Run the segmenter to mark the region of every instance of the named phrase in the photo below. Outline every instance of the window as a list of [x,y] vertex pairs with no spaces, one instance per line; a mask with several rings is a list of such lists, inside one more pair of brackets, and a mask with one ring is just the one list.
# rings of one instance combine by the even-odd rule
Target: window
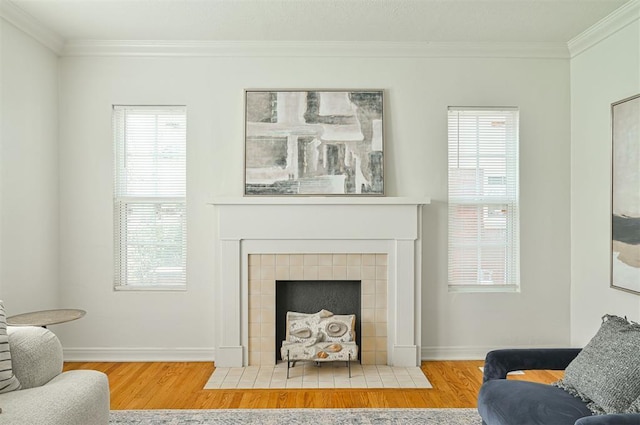
[[186,111],[184,107],[113,106],[115,162],[114,214],[115,244],[115,289],[183,289],[186,285]]
[[518,138],[519,117],[517,108],[450,108],[448,114],[448,206],[448,282],[451,290],[517,290],[519,286],[519,259]]

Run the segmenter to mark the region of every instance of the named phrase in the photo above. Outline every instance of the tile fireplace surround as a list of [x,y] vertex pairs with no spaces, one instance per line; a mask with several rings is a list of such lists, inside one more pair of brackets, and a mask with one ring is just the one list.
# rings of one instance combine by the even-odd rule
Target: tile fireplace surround
[[[215,252],[217,299],[216,311],[217,335],[215,361],[217,367],[238,367],[261,364],[273,364],[276,357],[269,354],[268,343],[274,348],[275,322],[269,305],[276,292],[270,290],[279,272],[284,280],[286,262],[290,279],[344,279],[343,274],[362,281],[362,295],[373,295],[373,299],[363,298],[363,324],[368,323],[362,337],[369,337],[361,354],[363,363],[410,367],[420,365],[421,333],[421,229],[422,206],[431,202],[424,198],[376,197],[279,198],[246,197],[218,199],[214,201],[216,221],[216,248]],[[266,308],[257,309],[257,300],[264,301]]]
[[274,349],[276,332],[275,327],[276,281],[281,280],[360,280],[361,311],[353,311],[361,324],[361,344],[359,348],[359,358],[363,365],[387,365],[387,254],[329,254],[249,254],[249,339],[248,344],[249,366],[274,366],[276,361],[276,354]]

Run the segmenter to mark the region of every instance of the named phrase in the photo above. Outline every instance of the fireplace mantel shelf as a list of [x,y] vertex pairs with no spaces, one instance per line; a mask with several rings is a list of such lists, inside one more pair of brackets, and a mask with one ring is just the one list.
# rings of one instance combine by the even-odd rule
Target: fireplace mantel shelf
[[214,205],[426,205],[431,203],[430,198],[406,197],[375,197],[371,196],[355,197],[339,197],[240,197],[215,198],[211,204]]

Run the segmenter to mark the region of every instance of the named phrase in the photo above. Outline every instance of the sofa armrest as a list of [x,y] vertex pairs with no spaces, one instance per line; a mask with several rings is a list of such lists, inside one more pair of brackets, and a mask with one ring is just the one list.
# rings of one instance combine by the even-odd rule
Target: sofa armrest
[[43,385],[61,373],[63,368],[63,351],[59,340],[50,330],[39,327],[16,327],[11,326],[7,328],[9,339],[9,345],[12,358],[13,372],[20,382],[23,390]]
[[640,414],[636,413],[631,413],[629,414],[615,414],[597,415],[589,416],[578,419],[575,423],[575,425],[636,425],[640,424]]
[[60,374],[44,385],[24,390],[18,390],[0,394],[0,404],[3,410],[0,416],[0,424],[8,425],[108,425],[109,419],[110,396],[108,378],[104,373],[93,370],[72,370]]
[[511,371],[520,370],[534,370],[538,369],[559,370],[564,370],[569,364],[578,354],[582,350],[577,348],[554,348],[550,349],[507,349],[495,350],[488,353],[485,359],[483,378],[483,382],[495,379],[506,379],[507,373]]

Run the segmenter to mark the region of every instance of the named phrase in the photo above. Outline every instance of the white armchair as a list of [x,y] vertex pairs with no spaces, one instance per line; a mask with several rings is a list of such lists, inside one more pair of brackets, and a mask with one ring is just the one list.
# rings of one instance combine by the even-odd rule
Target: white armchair
[[20,382],[22,389],[0,394],[0,424],[7,425],[105,425],[109,423],[109,388],[107,376],[101,372],[90,370],[82,370],[62,372],[63,361],[61,344],[55,334],[45,328],[35,327],[14,327],[8,326],[9,344],[14,373]]
[[317,313],[311,314],[292,312],[287,312],[286,329],[286,340],[282,342],[281,351],[281,358],[287,361],[287,379],[289,375],[289,368],[295,365],[295,361],[313,361],[317,363],[336,361],[345,361],[349,369],[349,377],[351,377],[351,370],[350,365],[351,361],[358,360],[358,349],[355,336],[355,315],[335,315],[325,309]]

